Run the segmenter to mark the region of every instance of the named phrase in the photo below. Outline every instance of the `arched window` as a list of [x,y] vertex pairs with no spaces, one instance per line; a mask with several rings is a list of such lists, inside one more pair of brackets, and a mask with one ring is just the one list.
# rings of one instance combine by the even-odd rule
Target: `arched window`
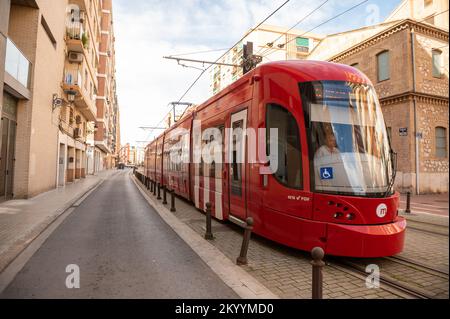
[[377,70],[378,82],[386,80],[390,78],[390,69],[389,62],[390,58],[389,55],[389,51],[385,50],[387,51],[380,52],[377,56]]
[[436,157],[441,158],[446,158],[447,156],[447,131],[445,127],[436,127],[435,130],[435,143]]

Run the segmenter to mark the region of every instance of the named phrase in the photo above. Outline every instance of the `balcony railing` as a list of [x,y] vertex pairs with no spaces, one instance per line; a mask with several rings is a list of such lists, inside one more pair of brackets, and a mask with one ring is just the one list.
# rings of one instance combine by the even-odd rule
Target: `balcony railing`
[[86,49],[87,48],[88,48],[89,43],[89,39],[88,34],[85,29],[84,26],[84,13],[80,13],[80,17],[70,17],[66,23],[66,35],[69,40],[76,40],[81,41],[82,47]]
[[83,80],[80,71],[75,69],[73,70],[67,70],[66,68],[64,78],[64,83],[68,85],[77,85],[80,89],[81,91]]
[[6,72],[7,72],[24,86],[28,89],[29,83],[30,71],[30,67],[31,63],[22,53],[12,41],[8,37],[7,41],[5,67]]

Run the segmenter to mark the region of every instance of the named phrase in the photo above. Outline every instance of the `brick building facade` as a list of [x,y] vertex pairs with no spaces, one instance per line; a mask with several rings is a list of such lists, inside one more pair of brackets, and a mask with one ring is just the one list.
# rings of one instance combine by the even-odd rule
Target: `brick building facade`
[[[421,193],[448,192],[448,131],[449,127],[448,112],[448,31],[427,24],[407,19],[399,22],[353,47],[340,53],[328,60],[355,66],[368,76],[373,82],[380,100],[386,124],[390,133],[393,150],[398,153],[398,171],[396,179],[396,188],[401,191],[413,190]],[[389,74],[387,79],[380,80],[378,76],[378,61],[377,56],[385,51],[389,56],[388,66]],[[446,66],[442,64],[438,74],[433,74],[433,53],[438,51],[442,62],[447,61]],[[445,140],[444,155],[438,147],[441,131]]]

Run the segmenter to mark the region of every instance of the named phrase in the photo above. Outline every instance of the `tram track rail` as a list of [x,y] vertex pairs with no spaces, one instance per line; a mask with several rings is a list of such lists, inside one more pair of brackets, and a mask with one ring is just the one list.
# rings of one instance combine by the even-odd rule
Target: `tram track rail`
[[440,276],[443,278],[449,278],[449,272],[432,266],[428,264],[424,263],[408,258],[401,256],[392,256],[390,257],[384,257],[384,259],[390,260],[394,262],[400,263],[417,269],[417,268],[421,269],[426,272]]
[[430,234],[448,237],[449,235],[449,227],[444,225],[440,225],[436,224],[413,220],[407,220],[407,225],[408,223],[407,229],[411,229],[415,231],[419,231]]
[[380,269],[380,288],[386,288],[398,293],[398,295],[406,298],[423,299],[431,299],[448,298],[448,289],[444,291],[434,285],[422,286],[418,283],[421,281],[407,280],[403,280],[396,275],[392,273],[392,268],[402,269],[402,267],[406,267],[410,270],[405,271],[409,277],[418,278],[424,277],[429,279],[430,281],[437,282],[448,287],[449,273],[426,264],[400,256],[393,257],[386,257],[370,259],[356,259],[336,257],[330,259],[326,262],[329,266],[350,272],[367,278],[369,274],[366,270],[366,266],[370,264],[378,265]]

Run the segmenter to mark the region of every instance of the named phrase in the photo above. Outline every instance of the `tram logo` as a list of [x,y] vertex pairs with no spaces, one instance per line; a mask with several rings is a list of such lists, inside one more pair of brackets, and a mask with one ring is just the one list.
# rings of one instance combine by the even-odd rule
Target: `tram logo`
[[333,179],[333,168],[331,167],[321,167],[320,170],[320,176],[322,180],[326,180]]
[[377,206],[376,211],[377,216],[381,218],[385,217],[385,216],[387,212],[387,208],[386,204],[382,203]]

